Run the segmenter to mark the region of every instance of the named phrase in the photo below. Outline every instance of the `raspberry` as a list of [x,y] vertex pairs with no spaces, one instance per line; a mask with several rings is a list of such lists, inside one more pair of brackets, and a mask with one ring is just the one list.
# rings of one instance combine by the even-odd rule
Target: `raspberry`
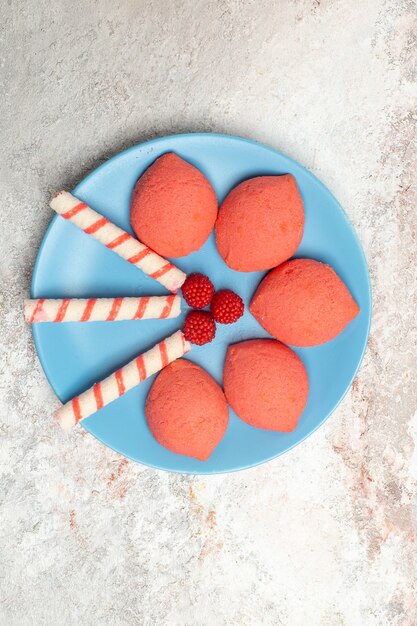
[[210,342],[214,339],[216,331],[216,326],[212,316],[209,312],[203,311],[191,311],[186,318],[184,325],[184,335],[186,340],[198,345],[202,345]]
[[244,313],[244,305],[242,299],[237,294],[230,290],[226,289],[218,291],[213,297],[211,304],[211,312],[214,318],[218,323],[229,324],[236,322]]
[[214,292],[214,288],[209,278],[202,274],[198,273],[194,273],[187,277],[182,287],[183,297],[189,306],[200,309],[209,305],[212,299]]

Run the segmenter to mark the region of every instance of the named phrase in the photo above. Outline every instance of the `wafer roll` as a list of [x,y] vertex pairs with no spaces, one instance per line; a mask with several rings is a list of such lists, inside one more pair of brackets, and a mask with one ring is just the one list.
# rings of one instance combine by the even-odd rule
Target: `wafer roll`
[[107,247],[157,281],[174,293],[179,289],[185,280],[186,274],[162,257],[157,254],[145,245],[98,213],[86,204],[67,192],[61,191],[52,198],[49,205],[53,210]]
[[105,379],[96,383],[90,388],[61,407],[56,414],[57,420],[63,429],[69,429],[82,420],[96,412],[172,362],[181,357],[191,349],[191,345],[185,339],[182,331],[177,331],[173,335],[162,341],[146,352],[140,355]]
[[30,323],[47,322],[76,322],[99,321],[112,321],[150,319],[165,319],[179,317],[181,309],[181,298],[177,295],[162,296],[130,297],[106,298],[74,299],[69,298],[61,299],[37,299],[24,301],[24,314],[26,322]]

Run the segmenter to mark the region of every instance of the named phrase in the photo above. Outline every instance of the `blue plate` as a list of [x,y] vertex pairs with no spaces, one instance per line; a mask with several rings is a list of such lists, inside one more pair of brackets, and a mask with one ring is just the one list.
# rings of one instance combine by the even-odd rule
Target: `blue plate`
[[[288,450],[311,434],[333,411],[349,388],[362,360],[368,337],[371,313],[371,299],[369,277],[363,251],[352,227],[336,200],[318,179],[296,162],[276,151],[248,140],[216,134],[189,134],[161,138],[133,147],[108,161],[86,177],[72,193],[123,228],[130,231],[129,206],[132,189],[141,173],[162,153],[173,151],[199,168],[211,181],[220,202],[233,187],[244,179],[261,175],[289,173],[295,176],[305,204],[306,220],[304,236],[296,255],[310,257],[330,264],[346,283],[361,309],[359,316],[336,339],[319,347],[296,350],[306,365],[310,382],[309,401],[295,431],[291,433],[277,433],[253,428],[238,419],[232,411],[226,435],[209,460],[204,462],[171,453],[156,442],[147,427],[144,415],[144,405],[153,377],[83,422],[84,427],[102,442],[129,458],[150,466],[171,471],[197,474],[227,472],[246,468],[266,461]],[[107,323],[33,324],[33,332],[37,351],[48,380],[61,401],[65,402],[110,373],[182,326],[182,318],[172,320],[130,321]],[[54,217],[42,242],[33,273],[32,297],[95,297],[151,295],[166,293],[160,285],[61,218]],[[175,262],[185,272],[200,271],[209,275],[217,289],[230,287],[239,293],[247,306],[264,272],[240,273],[229,269],[218,254],[213,234],[199,251]],[[206,346],[193,348],[187,358],[203,367],[221,384],[224,359],[228,344],[245,339],[268,336],[247,310],[244,317],[232,326],[219,326],[215,342]]]

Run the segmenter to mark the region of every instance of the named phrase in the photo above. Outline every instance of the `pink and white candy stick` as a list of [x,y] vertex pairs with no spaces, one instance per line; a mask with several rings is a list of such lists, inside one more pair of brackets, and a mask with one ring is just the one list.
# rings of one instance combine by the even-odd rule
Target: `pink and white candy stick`
[[181,309],[181,298],[177,295],[169,295],[167,296],[130,297],[77,299],[46,299],[24,300],[24,314],[26,322],[30,323],[43,322],[74,322],[135,320],[144,319],[165,319],[179,317]]
[[114,224],[68,192],[61,191],[50,200],[50,206],[53,210],[110,249],[162,284],[166,288],[175,293],[181,286],[185,280],[186,274],[129,234]]
[[150,376],[185,354],[191,349],[190,343],[184,339],[183,331],[178,331],[112,374],[102,381],[95,384],[89,389],[62,406],[56,414],[58,421],[62,428],[69,429],[85,418],[91,415],[118,398]]

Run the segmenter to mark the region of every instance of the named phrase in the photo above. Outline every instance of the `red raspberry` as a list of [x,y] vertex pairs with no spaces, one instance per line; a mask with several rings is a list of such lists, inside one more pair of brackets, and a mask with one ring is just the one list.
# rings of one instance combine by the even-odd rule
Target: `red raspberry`
[[209,305],[212,299],[214,292],[214,288],[209,278],[202,274],[198,273],[195,273],[188,276],[182,286],[183,297],[189,306],[200,309]]
[[218,291],[213,297],[211,304],[211,312],[214,318],[218,323],[229,324],[236,322],[244,313],[244,305],[242,299],[237,294],[230,290],[226,289]]
[[216,326],[212,316],[209,312],[203,311],[191,311],[186,318],[184,325],[184,335],[186,340],[198,345],[202,345],[210,342],[214,339],[216,331]]

